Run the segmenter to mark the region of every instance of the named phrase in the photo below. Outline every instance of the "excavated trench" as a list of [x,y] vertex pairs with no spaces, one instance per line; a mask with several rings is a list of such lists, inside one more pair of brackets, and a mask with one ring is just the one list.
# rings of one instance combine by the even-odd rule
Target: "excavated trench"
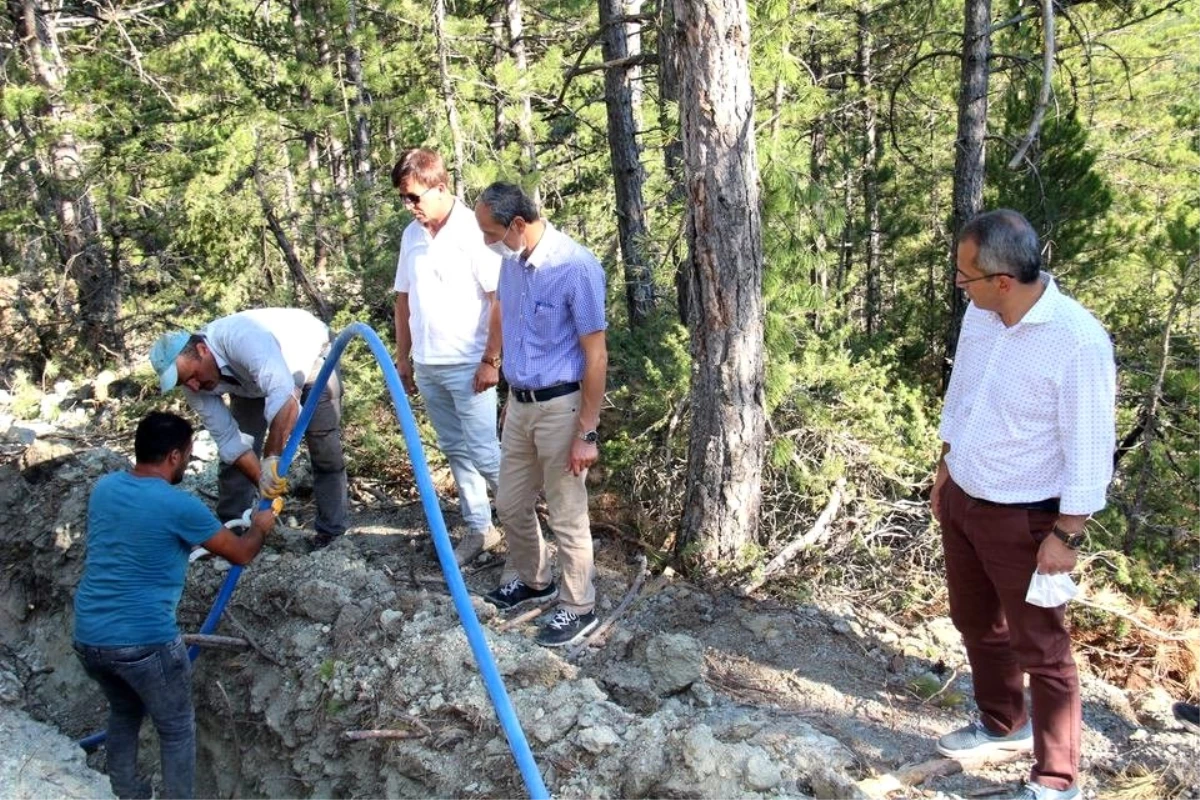
[[[239,651],[207,650],[196,664],[195,688],[198,722],[198,793],[212,797],[427,796],[516,797],[526,792],[432,557],[418,511],[398,511],[383,524],[357,523],[355,535],[310,556],[301,531],[284,528],[272,534],[262,555],[245,573],[218,632],[246,640],[249,646]],[[685,633],[621,631],[588,671],[531,642],[529,625],[500,630],[488,607],[475,602],[487,639],[548,789],[557,796],[648,797],[858,796],[856,756],[794,714],[731,702],[705,684],[703,646]],[[104,703],[71,653],[71,597],[82,568],[86,502],[92,482],[103,473],[128,466],[125,458],[103,448],[76,452],[40,441],[0,470],[0,701],[77,738],[104,727]],[[178,617],[185,632],[200,626],[228,566],[216,558],[193,563]],[[144,726],[142,764],[151,775],[158,760],[151,725]],[[499,566],[467,576],[476,591],[497,580]],[[348,732],[390,730],[395,738],[352,740]],[[103,769],[103,750],[88,758],[92,767]]]

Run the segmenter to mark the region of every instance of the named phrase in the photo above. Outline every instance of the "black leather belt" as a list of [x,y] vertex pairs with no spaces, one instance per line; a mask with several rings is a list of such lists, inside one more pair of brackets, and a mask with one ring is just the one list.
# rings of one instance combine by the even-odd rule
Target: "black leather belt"
[[540,402],[545,401],[569,394],[579,390],[581,386],[580,382],[576,381],[556,385],[536,390],[512,388],[512,394],[518,402],[527,403],[536,401]]
[[999,507],[1013,508],[1031,511],[1055,513],[1058,514],[1060,507],[1060,498],[1055,497],[1027,503],[1000,503],[978,498],[971,498],[984,505]]

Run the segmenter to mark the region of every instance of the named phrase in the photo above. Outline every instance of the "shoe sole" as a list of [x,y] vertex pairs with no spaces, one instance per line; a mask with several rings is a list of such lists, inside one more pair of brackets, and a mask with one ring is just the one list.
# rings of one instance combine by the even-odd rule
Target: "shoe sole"
[[575,636],[568,640],[561,642],[546,642],[535,639],[536,643],[542,646],[549,647],[564,647],[572,645],[579,642],[599,625],[599,619],[594,619],[592,622],[578,632]]
[[558,596],[558,590],[556,587],[555,590],[548,594],[535,597],[531,597],[517,603],[508,605],[500,605],[494,600],[485,595],[484,600],[495,607],[501,612],[505,612],[517,609],[528,605],[534,603],[556,599]]
[[936,749],[938,753],[948,758],[957,759],[977,759],[996,754],[1027,751],[1033,751],[1033,738],[1031,738],[1007,742],[991,742],[964,750],[954,750],[937,745]]

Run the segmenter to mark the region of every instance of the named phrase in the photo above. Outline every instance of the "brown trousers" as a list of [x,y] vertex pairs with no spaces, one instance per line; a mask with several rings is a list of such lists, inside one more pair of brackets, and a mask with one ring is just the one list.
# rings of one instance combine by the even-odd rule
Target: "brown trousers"
[[[1031,713],[1035,762],[1029,780],[1061,791],[1073,785],[1078,771],[1081,731],[1081,703],[1078,676],[1064,619],[1065,605],[1050,610],[1026,603],[1024,598],[1036,566],[1039,544],[1051,533],[1057,514],[993,505],[968,496],[950,477],[941,489],[941,524],[952,620],[963,638],[972,671],[976,702],[984,725],[994,734],[1005,735],[1024,725]],[[1026,710],[1023,673],[1029,674],[1032,712]]]

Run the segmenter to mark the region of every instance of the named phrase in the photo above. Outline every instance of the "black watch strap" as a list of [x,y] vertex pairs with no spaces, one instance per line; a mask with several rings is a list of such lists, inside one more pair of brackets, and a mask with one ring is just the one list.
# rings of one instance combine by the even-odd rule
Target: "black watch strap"
[[1078,550],[1084,542],[1086,537],[1082,531],[1074,534],[1069,533],[1056,525],[1052,530],[1053,535],[1065,544],[1069,548],[1073,550]]

